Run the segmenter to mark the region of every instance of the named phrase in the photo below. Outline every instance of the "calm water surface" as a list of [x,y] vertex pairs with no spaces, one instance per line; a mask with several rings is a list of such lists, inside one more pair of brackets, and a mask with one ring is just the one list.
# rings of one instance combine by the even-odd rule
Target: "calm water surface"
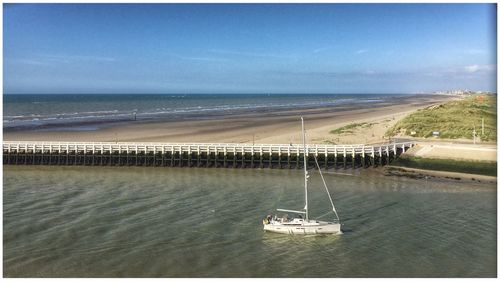
[[[3,210],[4,214],[4,276],[9,277],[496,277],[496,186],[392,178],[365,174],[355,176],[327,174],[326,179],[334,196],[346,232],[339,236],[289,236],[262,232],[261,220],[268,212],[278,208],[299,208],[303,206],[302,174],[300,170],[174,169],[157,168],[37,167],[8,167],[4,168]],[[319,178],[314,172],[311,178],[310,208],[314,218],[328,211],[329,203]]]

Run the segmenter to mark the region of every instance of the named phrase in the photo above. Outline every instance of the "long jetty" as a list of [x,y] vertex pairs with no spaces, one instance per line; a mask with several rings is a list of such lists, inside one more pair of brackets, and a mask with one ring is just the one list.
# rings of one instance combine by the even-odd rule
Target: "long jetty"
[[140,166],[183,167],[204,167],[261,168],[298,168],[303,167],[303,157],[304,151],[309,165],[313,165],[316,158],[321,167],[327,169],[372,167],[386,165],[413,146],[415,142],[407,142],[373,145],[319,145],[314,144],[306,145],[305,151],[301,144],[258,144],[236,143],[142,143],[120,142],[51,142],[29,141],[3,141],[3,165],[76,165],[99,166]]

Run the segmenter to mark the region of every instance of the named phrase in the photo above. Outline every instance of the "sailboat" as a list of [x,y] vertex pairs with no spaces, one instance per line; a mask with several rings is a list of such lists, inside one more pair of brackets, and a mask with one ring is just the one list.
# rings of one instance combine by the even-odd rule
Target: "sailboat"
[[[309,177],[307,169],[307,162],[304,123],[303,117],[301,117],[302,125],[302,134],[304,154],[304,178],[305,200],[305,206],[303,211],[284,209],[277,209],[277,211],[286,213],[281,217],[268,215],[267,217],[263,219],[264,231],[286,234],[299,234],[303,235],[316,234],[342,234],[341,223],[329,191],[316,158],[315,156],[315,162],[317,166],[331,204],[333,213],[335,217],[333,221],[322,221],[315,219],[309,219],[308,194],[308,179]],[[292,213],[299,214],[297,218],[288,218],[288,213]]]

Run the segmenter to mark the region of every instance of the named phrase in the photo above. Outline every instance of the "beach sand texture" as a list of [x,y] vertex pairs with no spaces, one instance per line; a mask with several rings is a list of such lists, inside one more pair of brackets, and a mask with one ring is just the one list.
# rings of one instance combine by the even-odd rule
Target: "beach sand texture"
[[471,160],[475,161],[479,160],[482,161],[497,162],[497,147],[493,144],[482,145],[466,144],[438,143],[420,143],[408,151],[406,155],[410,156],[439,159],[447,159],[452,158],[458,160],[465,160],[463,161]]

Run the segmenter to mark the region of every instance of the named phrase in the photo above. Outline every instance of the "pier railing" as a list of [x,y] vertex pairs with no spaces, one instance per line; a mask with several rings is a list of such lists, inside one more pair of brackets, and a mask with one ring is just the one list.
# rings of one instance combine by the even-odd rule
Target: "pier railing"
[[[73,165],[128,165],[151,166],[174,166],[241,167],[290,167],[299,167],[303,164],[300,159],[304,152],[302,144],[259,144],[237,143],[162,143],[144,142],[140,143],[124,142],[56,142],[34,141],[3,141],[4,164]],[[415,142],[401,142],[388,144],[372,145],[334,145],[312,144],[306,145],[305,153],[309,161],[313,161],[313,154],[326,168],[342,166],[362,167],[386,164],[413,146]]]

